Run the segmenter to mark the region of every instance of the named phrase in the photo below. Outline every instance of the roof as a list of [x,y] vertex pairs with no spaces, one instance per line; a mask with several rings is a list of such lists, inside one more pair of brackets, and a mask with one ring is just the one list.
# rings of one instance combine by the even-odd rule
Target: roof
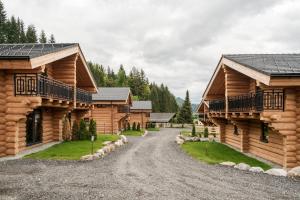
[[150,120],[148,121],[153,122],[167,123],[168,122],[174,117],[175,113],[150,113]]
[[93,102],[94,101],[126,101],[128,98],[130,94],[130,88],[128,87],[99,87],[98,89],[98,93],[92,95]]
[[43,44],[27,43],[25,44],[0,44],[0,59],[29,59],[41,56],[55,52],[74,47],[78,46],[78,44],[76,43],[61,43],[47,44]]
[[152,102],[150,101],[133,101],[132,103],[132,107],[129,109],[134,110],[152,110]]
[[228,55],[223,55],[223,57],[235,62],[244,66],[265,74],[271,76],[283,76],[287,75],[292,76],[299,76],[300,74],[300,54],[230,54]]

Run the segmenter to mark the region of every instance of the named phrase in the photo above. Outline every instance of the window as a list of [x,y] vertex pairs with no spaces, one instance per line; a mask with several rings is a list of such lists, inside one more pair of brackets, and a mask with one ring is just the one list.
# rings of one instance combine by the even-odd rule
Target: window
[[262,123],[261,126],[261,136],[260,140],[265,143],[268,143],[268,140],[269,128],[267,123]]
[[239,135],[238,128],[235,124],[234,127],[234,135]]

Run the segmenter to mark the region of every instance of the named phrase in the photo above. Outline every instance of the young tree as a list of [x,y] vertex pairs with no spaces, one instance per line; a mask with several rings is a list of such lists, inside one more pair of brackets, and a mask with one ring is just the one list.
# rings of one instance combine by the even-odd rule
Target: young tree
[[127,129],[126,130],[130,131],[131,129],[130,123],[128,121],[127,124],[127,128],[126,126]]
[[87,139],[87,133],[88,135],[87,130],[87,129],[85,121],[82,119],[80,120],[79,129],[79,138],[77,139],[82,140]]
[[36,30],[34,25],[29,25],[27,29],[26,34],[27,42],[30,43],[37,43],[37,39]]
[[137,131],[141,131],[140,124],[139,122],[137,125]]
[[53,34],[50,35],[49,43],[56,43],[56,41]]
[[196,136],[196,132],[195,125],[193,122],[192,133],[192,137],[195,137]]
[[132,130],[135,131],[136,131],[136,122],[134,122],[132,126]]
[[4,6],[1,0],[0,1],[0,43],[5,43],[6,41],[6,21],[7,23],[6,13],[4,9]]
[[46,35],[43,29],[40,34],[39,41],[39,43],[47,43],[47,40]]
[[89,134],[90,138],[92,136],[94,136],[94,139],[96,142],[97,138],[96,123],[96,121],[92,119],[91,118],[89,125]]
[[178,122],[183,124],[186,123],[192,123],[192,114],[191,103],[189,97],[189,93],[187,90],[185,100],[180,110],[178,118]]

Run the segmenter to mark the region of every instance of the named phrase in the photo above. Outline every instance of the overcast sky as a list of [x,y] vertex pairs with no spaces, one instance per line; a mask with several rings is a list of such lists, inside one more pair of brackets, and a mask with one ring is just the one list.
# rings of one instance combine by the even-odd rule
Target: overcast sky
[[130,0],[2,0],[9,15],[15,15],[23,19],[26,25],[33,23],[38,28],[54,34],[58,42],[79,42],[87,59],[117,69],[122,63],[128,71],[133,66],[144,69],[150,80],[159,83],[165,83],[176,96],[184,97],[186,89],[190,90],[190,94],[193,102],[198,103],[207,84],[222,54],[233,53],[288,53],[299,52],[300,42],[300,1],[262,0]]

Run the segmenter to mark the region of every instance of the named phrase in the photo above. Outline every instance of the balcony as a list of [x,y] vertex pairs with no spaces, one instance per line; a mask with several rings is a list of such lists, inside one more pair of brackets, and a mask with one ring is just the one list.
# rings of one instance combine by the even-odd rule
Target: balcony
[[[284,91],[281,89],[274,89],[270,90],[262,90],[255,93],[251,93],[243,95],[235,96],[228,97],[228,112],[251,112],[274,111],[283,111],[284,109]],[[209,111],[212,112],[225,112],[225,100],[212,100],[209,104]]]
[[[15,96],[38,96],[46,98],[51,98],[59,100],[74,101],[74,87],[68,85],[64,83],[47,77],[40,74],[14,74],[14,90]],[[92,99],[92,95],[88,92],[78,88],[76,90],[76,100],[83,103],[91,103]]]
[[128,113],[126,114],[130,113],[130,106],[126,106],[128,105],[124,106],[118,106],[118,113]]

